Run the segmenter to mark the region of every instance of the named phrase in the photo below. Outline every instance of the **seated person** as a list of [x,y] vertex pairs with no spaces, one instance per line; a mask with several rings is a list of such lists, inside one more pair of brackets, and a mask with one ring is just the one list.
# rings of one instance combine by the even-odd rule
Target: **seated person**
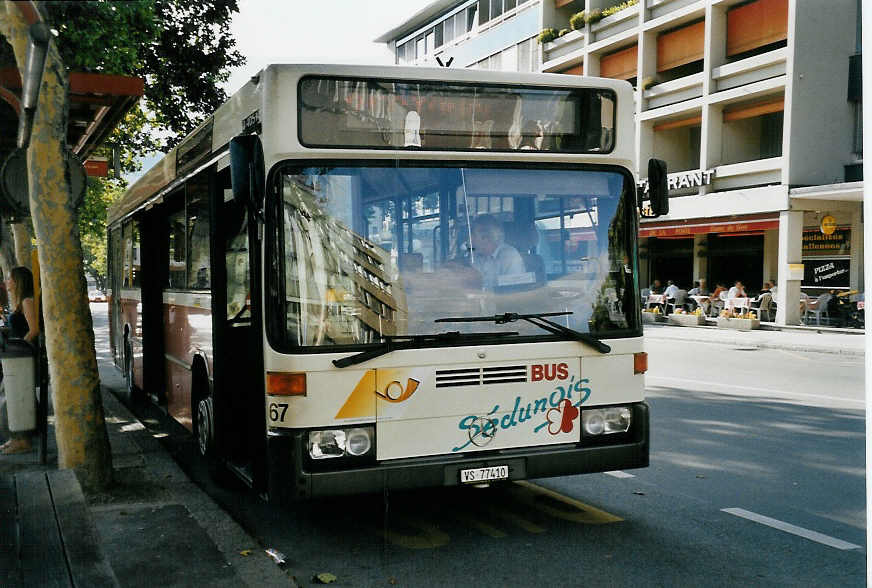
[[659,279],[655,279],[652,284],[649,288],[650,294],[659,295],[663,294],[663,288]]
[[744,287],[741,281],[737,280],[734,284],[730,289],[727,295],[727,298],[747,298],[747,295],[744,290]]
[[694,296],[701,295],[700,292],[700,282],[698,281],[694,281],[694,286],[688,292],[688,296]]
[[471,230],[472,266],[481,273],[483,287],[491,289],[498,286],[499,277],[515,274],[524,274],[526,270],[523,260],[519,252],[513,247],[505,242],[505,236],[502,224],[490,215],[482,215],[473,220]]
[[664,293],[670,299],[674,299],[679,290],[678,286],[674,284],[673,280],[668,280],[666,289]]

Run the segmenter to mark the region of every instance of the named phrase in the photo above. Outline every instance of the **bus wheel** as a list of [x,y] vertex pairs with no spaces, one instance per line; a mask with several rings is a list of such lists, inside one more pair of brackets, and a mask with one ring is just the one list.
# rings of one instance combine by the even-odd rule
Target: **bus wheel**
[[136,387],[134,381],[134,361],[133,357],[132,346],[129,339],[125,339],[124,349],[125,381],[126,393],[128,402],[134,402],[137,398]]
[[228,471],[219,458],[215,446],[215,437],[213,403],[211,397],[200,398],[197,404],[195,428],[199,454],[206,464],[209,474],[213,481],[223,486],[228,484]]

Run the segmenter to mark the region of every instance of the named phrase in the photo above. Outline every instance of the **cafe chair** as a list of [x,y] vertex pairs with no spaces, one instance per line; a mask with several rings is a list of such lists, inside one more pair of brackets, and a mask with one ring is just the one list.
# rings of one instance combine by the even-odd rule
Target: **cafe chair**
[[678,290],[674,298],[670,299],[666,304],[666,308],[668,313],[670,308],[672,313],[674,313],[676,309],[686,309],[687,291],[685,290]]
[[726,298],[727,290],[720,293],[719,298],[712,298],[710,301],[710,316],[714,317],[718,317],[721,311],[725,309],[726,303]]
[[810,314],[814,316],[817,325],[821,325],[821,319],[822,315],[825,315],[827,324],[829,323],[828,307],[831,296],[829,293],[822,293],[817,299],[813,300],[810,299],[807,303],[803,319],[803,323],[809,324],[808,317]]
[[771,311],[773,310],[774,304],[770,293],[763,293],[756,302],[756,307],[752,301],[750,309],[756,313],[758,319],[763,320],[763,313],[766,313],[766,321],[771,321]]

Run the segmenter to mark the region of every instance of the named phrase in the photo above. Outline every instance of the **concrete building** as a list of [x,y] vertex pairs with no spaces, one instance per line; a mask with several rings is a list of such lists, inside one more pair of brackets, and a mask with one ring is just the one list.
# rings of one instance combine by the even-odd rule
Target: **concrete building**
[[617,0],[437,0],[376,40],[390,45],[398,63],[600,76],[628,80],[635,88],[636,148],[643,176],[649,157],[666,159],[670,170],[670,214],[641,224],[641,283],[670,279],[687,288],[698,278],[707,278],[708,286],[742,280],[753,293],[767,280],[777,283],[778,323],[798,324],[800,289],[812,296],[831,290],[862,290],[864,261],[862,203],[862,101],[860,75],[860,0],[642,0],[613,7]]

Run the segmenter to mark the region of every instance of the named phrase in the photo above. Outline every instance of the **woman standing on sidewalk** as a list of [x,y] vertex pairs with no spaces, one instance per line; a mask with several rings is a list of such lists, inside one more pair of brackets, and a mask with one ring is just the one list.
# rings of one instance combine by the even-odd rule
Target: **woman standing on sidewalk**
[[[21,339],[31,344],[38,335],[39,330],[34,301],[34,285],[32,273],[28,268],[21,266],[12,269],[5,283],[11,302],[15,307],[9,318],[9,338],[14,339]],[[32,431],[17,431],[11,433],[11,439],[0,447],[0,453],[7,455],[28,452],[32,447],[31,439]],[[7,394],[13,392],[9,390]]]

